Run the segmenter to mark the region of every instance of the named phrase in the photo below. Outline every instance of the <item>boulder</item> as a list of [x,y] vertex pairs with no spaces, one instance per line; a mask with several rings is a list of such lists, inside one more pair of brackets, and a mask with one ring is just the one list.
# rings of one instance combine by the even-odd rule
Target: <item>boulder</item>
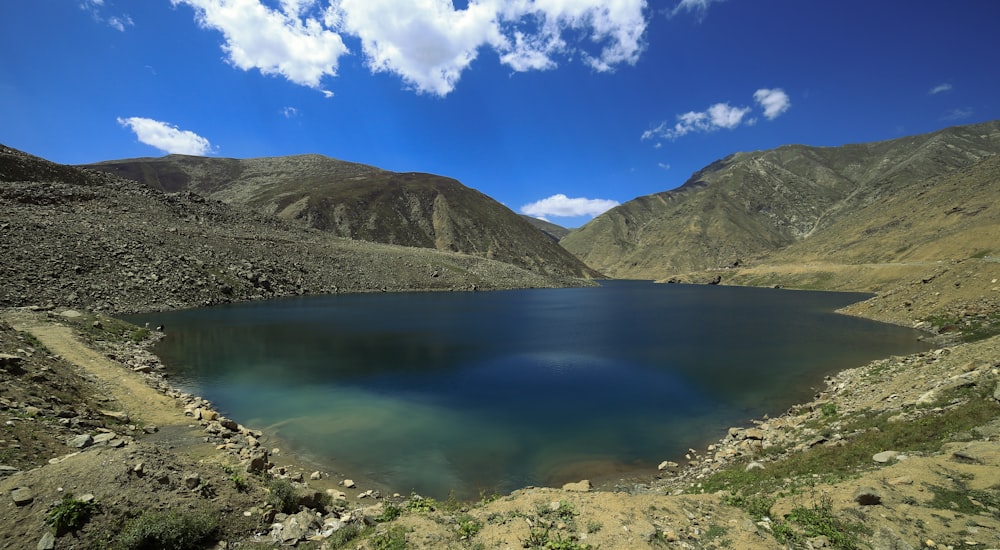
[[11,493],[11,497],[15,505],[20,506],[24,506],[30,504],[34,498],[33,492],[28,487],[17,487]]
[[568,491],[584,492],[588,492],[592,489],[590,481],[585,479],[575,483],[567,483],[563,485],[562,489]]
[[876,462],[881,463],[886,463],[893,460],[897,457],[899,453],[895,451],[884,451],[873,455],[872,459]]
[[67,439],[67,445],[74,448],[85,448],[93,444],[94,440],[92,436],[88,434],[83,434],[74,436]]

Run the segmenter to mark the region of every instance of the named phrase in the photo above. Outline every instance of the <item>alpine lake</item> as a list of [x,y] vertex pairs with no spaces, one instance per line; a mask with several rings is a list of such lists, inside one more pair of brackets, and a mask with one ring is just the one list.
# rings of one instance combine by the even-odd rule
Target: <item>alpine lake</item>
[[778,414],[813,397],[827,375],[880,358],[928,350],[914,330],[833,313],[836,309],[869,297],[864,294],[711,286],[671,285],[637,281],[602,281],[599,288],[540,289],[490,292],[353,294],[292,298],[132,316],[130,322],[164,326],[166,336],[155,347],[175,386],[210,400],[224,414],[249,427],[263,430],[312,462],[395,491],[442,498],[474,499],[483,491],[507,492],[527,486],[557,486],[569,481],[609,479],[641,472],[652,475],[661,460],[679,460],[689,447],[702,447],[721,438],[729,427],[748,425],[751,419]]

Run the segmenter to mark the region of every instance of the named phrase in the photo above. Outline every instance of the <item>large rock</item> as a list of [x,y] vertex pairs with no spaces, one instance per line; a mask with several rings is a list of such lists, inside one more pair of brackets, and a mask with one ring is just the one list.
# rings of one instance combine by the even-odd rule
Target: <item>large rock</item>
[[11,493],[11,497],[15,505],[20,506],[24,506],[29,504],[34,500],[34,495],[30,488],[24,487],[17,487]]

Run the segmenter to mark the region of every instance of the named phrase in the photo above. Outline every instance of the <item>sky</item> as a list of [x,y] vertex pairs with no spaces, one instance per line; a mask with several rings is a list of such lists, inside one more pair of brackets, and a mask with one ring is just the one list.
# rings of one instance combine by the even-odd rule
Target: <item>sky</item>
[[601,0],[1,0],[0,21],[0,143],[67,165],[178,153],[215,157],[244,158],[314,153],[402,172],[427,172],[452,177],[517,211],[573,228],[621,202],[681,186],[695,171],[734,152],[770,149],[785,144],[831,146],[888,139],[1000,118],[1000,2],[993,0]]

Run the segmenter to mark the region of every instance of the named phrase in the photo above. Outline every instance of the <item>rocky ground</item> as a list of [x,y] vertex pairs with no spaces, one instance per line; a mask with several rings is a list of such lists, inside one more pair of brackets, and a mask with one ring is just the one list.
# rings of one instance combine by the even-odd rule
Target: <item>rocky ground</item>
[[55,305],[118,313],[172,309],[292,295],[417,290],[485,290],[534,287],[577,286],[591,283],[570,278],[544,275],[480,257],[336,238],[329,234],[188,193],[165,194],[138,183],[103,173],[55,164],[0,145],[0,306]]
[[[314,548],[876,548],[1000,548],[1000,263],[990,256],[906,266],[890,278],[863,278],[875,268],[813,269],[774,268],[760,279],[778,284],[878,290],[876,297],[846,309],[846,313],[922,328],[938,348],[926,353],[884,359],[832,376],[814,401],[734,429],[721,441],[682,457],[666,457],[659,470],[641,479],[613,480],[594,487],[586,480],[559,488],[529,488],[468,503],[395,495],[311,466],[281,451],[279,442],[218,415],[210,403],[171,388],[156,357],[144,350],[156,332],[128,325],[103,314],[199,305],[310,292],[493,288],[553,285],[559,282],[477,258],[338,241],[190,196],[165,196],[143,188],[127,189],[68,167],[43,166],[9,152],[0,167],[0,246],[5,254],[0,271],[0,507],[0,548],[268,548],[281,545]],[[30,170],[42,170],[48,183],[22,183],[21,162]]]

